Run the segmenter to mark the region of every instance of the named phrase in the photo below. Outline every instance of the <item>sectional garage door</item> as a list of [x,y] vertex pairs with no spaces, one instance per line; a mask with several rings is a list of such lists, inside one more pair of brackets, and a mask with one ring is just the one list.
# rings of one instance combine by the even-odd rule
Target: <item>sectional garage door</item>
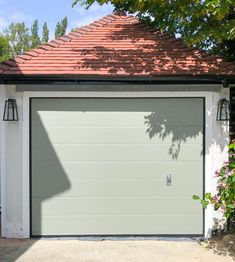
[[203,116],[204,100],[200,98],[72,98],[39,99],[34,98],[31,103],[31,236],[48,235],[145,235],[180,234],[199,235],[203,234],[203,212],[200,204],[192,199],[192,194],[203,195]]

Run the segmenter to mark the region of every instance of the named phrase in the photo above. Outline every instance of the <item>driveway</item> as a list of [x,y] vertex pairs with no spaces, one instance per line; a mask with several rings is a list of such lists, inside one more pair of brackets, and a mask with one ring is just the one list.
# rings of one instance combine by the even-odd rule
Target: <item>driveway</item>
[[54,262],[62,261],[91,262],[121,262],[125,261],[132,262],[166,262],[170,261],[175,262],[207,262],[211,261],[216,262],[227,262],[234,261],[234,257],[216,254],[215,251],[206,249],[204,245],[201,245],[197,242],[189,239],[167,240],[102,240],[90,240],[62,239],[64,240],[56,239],[24,240],[18,240],[0,239],[0,261],[13,261],[32,262],[37,261],[42,262],[47,261]]

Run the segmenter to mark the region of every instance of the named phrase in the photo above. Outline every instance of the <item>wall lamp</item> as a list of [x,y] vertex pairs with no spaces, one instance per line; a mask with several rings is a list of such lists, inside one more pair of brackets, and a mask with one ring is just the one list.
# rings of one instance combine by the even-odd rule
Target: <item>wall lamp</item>
[[18,112],[17,108],[16,99],[9,99],[5,101],[4,113],[3,117],[3,121],[18,121]]
[[218,101],[217,114],[217,119],[215,120],[220,121],[229,121],[230,117],[230,104],[228,99],[224,98],[223,98]]

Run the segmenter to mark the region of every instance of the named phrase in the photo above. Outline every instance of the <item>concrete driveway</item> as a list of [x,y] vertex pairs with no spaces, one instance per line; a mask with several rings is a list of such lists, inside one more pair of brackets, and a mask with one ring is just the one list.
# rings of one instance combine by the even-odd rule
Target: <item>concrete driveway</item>
[[24,240],[18,240],[0,239],[0,261],[13,261],[32,262],[37,261],[42,262],[47,261],[54,262],[62,261],[91,262],[121,262],[125,261],[132,262],[166,262],[170,261],[175,262],[179,261],[180,262],[211,262],[227,262],[234,261],[234,258],[231,254],[227,256],[223,255],[223,253],[217,254],[212,250],[207,250],[204,246],[199,244],[195,241],[189,239],[167,240],[105,240],[101,241],[89,240],[64,239],[62,240],[58,239]]

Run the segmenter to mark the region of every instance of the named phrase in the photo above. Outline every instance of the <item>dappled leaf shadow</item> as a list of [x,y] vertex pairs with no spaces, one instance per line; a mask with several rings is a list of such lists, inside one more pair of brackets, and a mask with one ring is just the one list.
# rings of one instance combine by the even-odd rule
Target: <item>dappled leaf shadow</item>
[[157,125],[153,125],[150,123],[155,122],[157,118],[159,120],[158,114],[155,112],[154,112],[144,118],[146,119],[145,124],[149,125],[148,126],[148,129],[147,127],[146,131],[149,135],[150,139],[151,139],[155,136],[157,136],[163,140],[168,136],[172,134],[173,134],[172,141],[172,143],[169,149],[169,154],[173,156],[171,157],[176,160],[180,151],[181,143],[182,141],[186,142],[187,136],[184,134],[177,134],[172,132],[172,129],[167,128],[165,124],[168,121],[164,118],[162,119],[163,121],[162,122],[160,121],[157,122]]
[[[225,67],[230,64],[225,62],[221,66],[221,60],[216,57],[209,56],[207,53],[193,48],[189,48],[184,45],[182,41],[164,33],[162,33],[147,25],[137,21],[136,23],[116,24],[109,30],[101,31],[97,30],[93,40],[97,38],[97,41],[91,43],[85,47],[79,48],[72,48],[72,51],[81,55],[81,60],[74,65],[74,69],[81,70],[90,70],[97,74],[108,73],[112,75],[121,75],[123,74],[131,76],[136,75],[170,75],[174,74],[179,75],[201,75],[218,73],[222,74]],[[81,41],[89,41],[90,37],[93,33],[88,33],[84,35]]]
[[[191,102],[190,103],[190,99],[180,99],[179,102],[173,99],[169,105],[173,106],[170,108],[166,108],[163,103],[162,106],[158,106],[156,112],[153,112],[145,116],[145,123],[147,126],[146,133],[149,135],[150,139],[157,137],[163,140],[171,138],[171,144],[168,151],[173,159],[177,159],[179,155],[182,143],[185,143],[192,139],[197,139],[201,134],[201,145],[202,143],[203,121],[203,112],[201,109],[197,112],[194,113],[189,107]],[[202,103],[202,99],[198,99],[195,103],[195,108],[201,108],[200,103]],[[195,117],[195,123],[191,120],[193,114]]]

